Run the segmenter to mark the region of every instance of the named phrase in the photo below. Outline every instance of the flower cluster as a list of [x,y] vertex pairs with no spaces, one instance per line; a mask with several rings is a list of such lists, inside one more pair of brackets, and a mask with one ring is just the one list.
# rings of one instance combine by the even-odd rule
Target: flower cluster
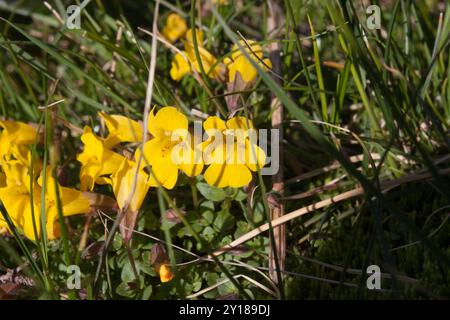
[[[239,80],[245,84],[239,87],[246,87],[253,83],[257,78],[258,74],[256,69],[252,63],[255,63],[265,70],[272,68],[270,60],[263,58],[263,52],[261,47],[255,40],[241,41],[239,46],[234,45],[229,56],[220,61],[211,53],[205,48],[203,31],[199,29],[192,30],[192,29],[187,30],[187,25],[185,20],[177,14],[171,13],[168,18],[162,33],[171,43],[181,38],[184,49],[176,54],[173,59],[170,74],[173,80],[179,81],[185,76],[191,73],[201,73],[202,69],[211,78],[232,83]],[[197,47],[194,46],[194,35],[195,37]]]
[[[206,141],[197,143],[195,138],[189,133],[189,122],[185,115],[174,107],[168,106],[162,108],[155,114],[153,109],[149,114],[148,127],[144,128],[139,122],[120,115],[110,115],[99,113],[109,131],[107,138],[98,137],[89,126],[85,126],[81,139],[84,145],[83,151],[76,158],[81,163],[80,178],[82,190],[93,190],[96,184],[110,184],[119,207],[123,213],[125,222],[120,225],[123,238],[128,241],[131,237],[140,208],[150,188],[159,186],[169,189],[174,189],[181,171],[189,177],[199,176],[207,165],[204,176],[207,183],[220,188],[231,187],[238,188],[247,185],[252,179],[251,171],[256,171],[264,166],[266,159],[264,151],[256,145],[256,141],[251,132],[255,131],[252,122],[244,117],[234,117],[225,122],[217,117],[210,117],[202,124],[207,136]],[[173,277],[170,267],[166,262],[155,265],[162,282],[170,281]],[[137,145],[134,154],[130,155],[117,152],[122,143]],[[142,145],[143,131],[147,130],[151,138]]]
[[[208,184],[220,188],[239,188],[250,184],[254,173],[265,166],[266,154],[258,145],[253,124],[247,117],[235,116],[225,121],[216,116],[208,117],[200,128],[206,132],[202,140],[192,131],[187,117],[175,107],[165,106],[157,110],[153,109],[148,116],[148,124],[145,128],[142,123],[121,115],[110,115],[100,111],[99,116],[107,129],[107,135],[101,135],[89,125],[82,129],[81,141],[84,146],[75,159],[82,165],[79,172],[80,190],[61,186],[55,174],[55,168],[40,159],[37,153],[32,151],[40,142],[41,134],[34,126],[18,121],[0,121],[0,200],[7,212],[9,219],[0,215],[0,232],[10,232],[11,223],[31,240],[39,240],[45,235],[45,239],[52,240],[59,236],[59,222],[60,212],[65,216],[88,213],[92,205],[86,194],[93,191],[99,185],[109,185],[115,198],[123,220],[119,227],[125,242],[130,240],[142,205],[151,187],[175,188],[181,173],[191,178],[204,179]],[[170,73],[171,79],[178,81],[190,74],[206,73],[208,77],[242,89],[254,83],[258,76],[254,63],[265,69],[271,68],[270,60],[264,59],[262,48],[254,41],[242,41],[239,47],[235,45],[225,59],[218,59],[205,48],[203,31],[199,29],[188,29],[185,19],[176,14],[170,14],[162,33],[170,43],[180,40],[185,48],[174,56]],[[174,277],[166,258],[154,264],[163,282],[170,281]]]
[[[44,231],[48,239],[52,240],[59,236],[59,229],[57,199],[61,199],[61,208],[64,216],[86,213],[89,209],[89,202],[80,191],[60,186],[52,176],[52,168],[43,163],[37,156],[32,157],[30,146],[36,143],[38,136],[37,129],[25,123],[13,121],[0,121],[1,130],[0,137],[0,199],[7,211],[11,220],[15,227],[21,229],[26,237],[32,240],[39,239]],[[0,215],[0,232],[10,231],[6,220]],[[45,221],[45,226],[41,226],[41,221]]]
[[[206,141],[197,143],[190,133],[188,118],[175,107],[165,106],[157,112],[151,111],[148,117],[148,127],[144,129],[141,123],[120,115],[110,115],[99,113],[109,131],[105,138],[97,136],[89,126],[85,127],[81,139],[84,145],[83,151],[76,158],[81,163],[80,178],[82,190],[93,190],[96,184],[107,184],[111,186],[119,207],[122,211],[125,220],[120,226],[123,238],[127,241],[131,238],[140,208],[150,188],[155,187],[174,188],[181,172],[190,177],[200,176],[204,170],[204,177],[207,183],[221,188],[228,187],[240,188],[251,182],[253,172],[264,166],[266,159],[264,151],[256,145],[256,140],[251,133],[255,131],[252,122],[244,117],[234,117],[225,122],[216,116],[210,117],[202,124],[207,136]],[[162,282],[170,281],[173,275],[167,262],[156,266]],[[148,131],[150,138],[143,146],[141,143],[144,130]],[[128,151],[132,146],[137,146],[132,155]],[[120,153],[124,144],[128,144],[125,152]]]
[[[255,132],[252,122],[244,117],[233,117],[226,122],[215,116],[209,118],[202,124],[207,136],[206,141],[197,143],[190,133],[188,118],[175,107],[167,106],[162,108],[155,114],[154,110],[150,111],[147,130],[151,138],[141,148],[138,144],[142,139],[144,127],[136,121],[120,115],[99,114],[104,121],[109,132],[105,139],[94,134],[90,126],[86,126],[81,138],[85,149],[76,157],[82,165],[80,172],[81,190],[93,190],[95,184],[110,184],[120,208],[134,214],[138,211],[150,187],[162,186],[167,189],[174,189],[180,172],[190,177],[200,176],[207,165],[203,176],[208,184],[222,188],[227,187],[239,188],[247,185],[252,179],[251,172],[263,167],[265,163],[265,153],[256,143],[250,132]],[[115,151],[116,147],[123,143],[133,143],[138,146],[131,157]],[[133,188],[134,177],[138,178]]]

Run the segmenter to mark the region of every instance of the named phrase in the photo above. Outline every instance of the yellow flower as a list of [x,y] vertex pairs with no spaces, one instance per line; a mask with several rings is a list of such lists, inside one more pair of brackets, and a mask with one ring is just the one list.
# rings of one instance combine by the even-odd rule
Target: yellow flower
[[[0,198],[15,226],[21,228],[25,236],[32,240],[36,239],[34,230],[33,219],[34,212],[34,221],[38,237],[41,237],[41,222],[40,218],[42,205],[40,197],[43,184],[43,177],[41,176],[37,182],[30,178],[28,168],[17,161],[11,161],[4,165],[6,180],[6,186],[0,189]],[[45,200],[46,227],[47,239],[52,240],[59,236],[58,210],[56,202],[57,198],[55,182],[51,174],[51,167],[47,168]],[[85,198],[80,191],[64,187],[61,187],[58,183],[58,188],[60,197],[63,215],[67,216],[84,213],[89,210],[89,201]],[[0,218],[0,228],[7,229],[6,221]],[[33,204],[31,204],[31,189],[33,189]]]
[[[237,73],[239,73],[244,82],[248,83],[252,82],[257,78],[258,74],[256,69],[251,62],[238,47],[237,45],[233,45],[231,59],[225,59],[225,63],[227,66],[229,74],[229,82],[234,82]],[[252,40],[248,40],[247,42],[251,49],[251,51],[245,42],[241,40],[240,44],[251,58],[255,62],[265,70],[272,67],[271,61],[268,59],[263,59],[263,52],[261,46]]]
[[31,161],[31,152],[27,145],[35,143],[37,135],[37,130],[31,126],[25,123],[16,121],[0,121],[0,127],[4,129],[0,134],[0,163],[14,158],[24,164],[29,164]]
[[183,53],[177,53],[172,61],[170,72],[170,75],[173,80],[178,81],[180,80],[191,71],[190,60],[187,56],[187,54],[184,50]]
[[81,139],[84,144],[84,149],[82,153],[78,154],[77,159],[82,165],[80,173],[81,190],[93,190],[95,183],[104,183],[104,179],[100,178],[103,176],[112,174],[118,170],[124,158],[124,157],[106,148],[103,140],[95,135],[89,126],[85,126],[83,136],[82,134]]
[[[163,186],[168,189],[172,189],[176,184],[178,177],[178,169],[182,170],[185,174],[192,177],[200,174],[203,168],[203,163],[200,149],[196,147],[192,147],[192,142],[188,130],[188,121],[186,117],[174,107],[163,107],[155,116],[152,110],[149,116],[148,130],[154,138],[144,144],[144,160],[146,164],[151,165],[152,173],[151,181],[152,185],[157,186],[156,179]],[[137,160],[140,154],[138,150],[135,157]]]
[[[125,240],[130,240],[133,232],[139,210],[146,196],[150,187],[150,180],[148,175],[141,167],[137,173],[137,163],[124,158],[119,168],[111,177],[111,183],[118,205],[121,210],[125,210],[123,220],[120,226],[122,234]],[[135,178],[137,178],[134,191],[132,195]]]
[[166,264],[162,264],[159,268],[158,272],[159,272],[161,282],[164,283],[169,282],[174,278],[174,274],[172,271],[170,266]]
[[125,142],[137,142],[141,141],[143,134],[142,126],[138,122],[124,116],[118,115],[108,115],[102,112],[99,112],[100,117],[104,120],[107,127],[109,131],[109,134],[106,138],[103,145],[107,148],[111,148],[120,143]]
[[0,125],[3,129],[2,135],[3,135],[5,139],[11,143],[20,144],[32,144],[35,142],[37,133],[36,129],[29,125],[25,123],[16,121],[8,121],[0,121]]
[[[195,28],[195,33],[197,44],[199,47],[203,47],[204,35],[203,31],[200,29]],[[185,47],[187,45],[193,46],[194,44],[193,35],[193,31],[194,30],[190,29],[186,32],[186,40],[184,43]]]
[[[46,229],[47,236],[49,240],[52,240],[59,236],[59,225],[58,218],[59,218],[57,206],[57,199],[58,193],[60,199],[63,216],[71,216],[71,215],[87,213],[90,207],[89,200],[83,196],[81,192],[77,190],[60,186],[59,183],[55,184],[55,181],[52,175],[52,168],[48,167],[46,171],[45,191],[45,210],[47,218]],[[43,188],[43,181],[44,177],[41,176],[38,181],[39,186]],[[28,221],[25,221],[26,225],[29,225]],[[57,185],[58,191],[56,188]]]
[[[191,29],[186,33],[186,41],[184,41],[184,46],[185,50],[175,55],[170,72],[170,74],[173,80],[178,81],[183,78],[187,74],[192,72],[192,66],[199,74],[201,70],[200,64],[197,58],[196,52],[193,41],[193,33]],[[216,79],[220,79],[225,71],[224,66],[220,63],[218,63],[216,58],[207,50],[203,46],[203,32],[197,28],[195,32],[198,48],[198,52],[204,72],[211,78]]]
[[175,13],[172,13],[168,16],[165,27],[163,29],[162,33],[171,43],[184,36],[185,32],[186,34],[187,26],[186,21],[179,15]]
[[[0,199],[7,211],[14,225],[21,227],[23,224],[23,216],[31,216],[30,191],[29,184],[30,186],[30,178],[28,174],[28,168],[24,166],[18,161],[9,161],[11,162],[4,163],[2,167],[5,173],[3,187],[0,188]],[[0,214],[0,229],[3,233],[9,229],[6,221]],[[35,212],[38,212],[39,208],[37,200],[34,204]],[[38,189],[36,184],[36,189]]]
[[205,163],[210,165],[205,172],[204,177],[207,183],[220,188],[231,187],[237,188],[245,186],[251,181],[252,177],[251,171],[257,171],[258,167],[261,168],[265,165],[265,154],[263,150],[256,145],[254,135],[256,132],[251,121],[248,119],[249,125],[248,127],[246,117],[236,117],[229,120],[226,123],[218,117],[209,117],[204,123],[204,128],[209,137],[203,144],[204,158]]
[[[217,62],[217,59],[208,51],[202,47],[198,47],[199,54],[203,68],[204,72],[211,78],[216,79],[220,79],[221,75],[223,74],[225,70],[223,65]],[[201,69],[199,61],[197,60],[194,46],[186,46],[186,52],[194,67],[197,72],[200,73]]]

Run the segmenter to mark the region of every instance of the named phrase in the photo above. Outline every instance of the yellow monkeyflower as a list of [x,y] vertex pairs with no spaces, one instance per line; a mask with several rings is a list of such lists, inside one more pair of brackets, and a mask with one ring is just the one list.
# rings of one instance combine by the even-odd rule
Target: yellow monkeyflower
[[[197,44],[199,47],[203,47],[204,35],[203,31],[200,29],[195,28],[195,33]],[[191,27],[186,33],[186,41],[184,41],[184,45],[187,46],[193,46],[194,44],[193,34],[194,32]]]
[[32,144],[36,141],[37,130],[31,126],[23,122],[15,121],[0,120],[0,125],[3,129],[2,134],[6,141],[17,144]]
[[118,170],[112,175],[110,180],[118,205],[121,210],[125,210],[123,221],[120,226],[121,231],[125,240],[131,239],[139,210],[146,196],[150,187],[150,180],[148,174],[144,171],[142,167],[138,170],[137,163],[124,158]]
[[27,145],[35,143],[37,135],[37,130],[31,126],[25,123],[16,121],[0,121],[0,126],[3,130],[0,134],[0,162],[10,160],[13,158],[20,161],[24,164],[29,164],[31,159],[31,153]]
[[204,128],[209,137],[202,145],[203,147],[205,164],[210,164],[205,172],[204,177],[207,183],[220,188],[229,187],[240,188],[250,183],[252,176],[251,171],[256,171],[264,166],[266,158],[264,151],[256,145],[254,134],[256,134],[252,122],[244,117],[236,117],[228,120],[226,123],[218,117],[209,117],[204,123]]
[[110,134],[105,138],[104,145],[107,148],[111,148],[120,143],[125,142],[137,142],[141,141],[143,134],[142,126],[136,121],[121,115],[109,115],[102,112],[99,112],[100,117],[104,120]]
[[[201,68],[196,56],[195,50],[193,46],[190,46],[185,49],[187,50],[176,54],[172,62],[170,73],[171,78],[176,81],[180,80],[186,75],[192,72],[192,66],[196,71],[197,73],[201,73]],[[204,48],[198,46],[198,51],[201,61],[204,72],[211,78],[216,79],[220,79],[225,70],[222,64],[218,63],[216,58],[208,51]]]
[[162,33],[164,36],[166,38],[172,43],[176,41],[178,39],[184,36],[187,30],[187,25],[185,19],[183,18],[179,15],[175,13],[172,13],[168,16],[165,27],[163,28]]
[[[57,183],[52,175],[52,168],[49,166],[46,171],[45,184],[45,210],[47,218],[46,229],[47,236],[49,240],[52,240],[59,236],[58,210],[57,203],[58,195],[61,202],[61,207],[63,216],[71,216],[73,215],[87,213],[90,207],[89,200],[83,196],[82,192],[77,190],[61,186]],[[41,176],[37,182],[42,189],[45,177]],[[27,226],[29,225],[28,221],[25,221]]]
[[[199,74],[201,71],[201,67],[196,54],[193,39],[193,31],[190,29],[186,34],[186,41],[184,41],[184,51],[176,54],[172,62],[172,66],[170,72],[170,74],[173,80],[178,81],[182,79],[186,75],[192,72],[192,66]],[[225,67],[220,63],[217,60],[210,52],[203,47],[203,32],[196,28],[195,35],[197,40],[198,52],[204,72],[211,78],[216,79],[220,79],[225,71]]]
[[[44,178],[41,176],[37,182],[30,178],[28,167],[24,166],[19,161],[12,161],[5,164],[6,187],[0,188],[0,198],[6,209],[14,225],[22,229],[25,236],[32,240],[36,240],[34,226],[36,226],[36,231],[39,238],[41,235],[41,221],[40,217],[41,213],[42,205],[40,196],[42,191]],[[45,179],[45,204],[46,224],[45,228],[48,240],[52,240],[59,236],[59,230],[56,186],[49,167],[47,170],[47,175]],[[61,204],[61,208],[64,216],[84,213],[89,210],[89,202],[78,190],[62,187],[57,183]],[[0,221],[0,229],[7,229],[7,225],[3,218]],[[31,190],[33,190],[33,203],[31,203]]]
[[160,279],[162,283],[170,282],[174,277],[174,273],[172,271],[170,266],[166,264],[163,264],[159,266],[158,270],[159,276],[160,274]]
[[[208,51],[202,47],[198,47],[198,50],[204,72],[211,78],[216,79],[220,79],[225,70],[224,66],[222,64],[218,63],[216,58]],[[194,46],[186,46],[186,52],[192,63],[196,71],[199,73],[201,72],[200,62],[197,60]]]
[[181,52],[183,53],[177,53],[172,61],[170,72],[170,75],[173,80],[178,81],[182,79],[183,77],[191,72],[190,60],[185,51]]
[[[28,168],[22,165],[19,161],[15,160],[4,163],[2,167],[4,171],[4,180],[3,185],[0,189],[0,199],[7,211],[14,225],[21,227],[23,226],[24,216],[31,216],[32,210],[30,200],[30,178],[28,172]],[[0,216],[0,231],[4,232],[9,229],[6,220],[4,220],[3,216]],[[39,209],[38,201],[34,201],[34,209],[37,213]],[[37,183],[35,186],[38,189]]]
[[[201,150],[197,147],[192,147],[192,142],[188,130],[188,121],[186,117],[174,107],[164,107],[158,111],[155,116],[152,110],[149,116],[148,130],[154,138],[144,144],[144,158],[147,164],[151,165],[152,179],[152,185],[157,186],[156,180],[163,186],[168,189],[172,189],[176,184],[178,177],[178,169],[182,170],[187,175],[192,177],[200,174],[203,168],[203,163],[201,155]],[[137,159],[139,156],[139,149],[136,154]]]
[[83,136],[82,134],[81,139],[84,144],[84,149],[82,153],[78,154],[77,159],[82,165],[80,172],[81,191],[93,190],[95,183],[104,183],[102,176],[110,175],[118,170],[124,158],[124,157],[106,148],[103,140],[95,135],[89,126],[85,126]]
[[[231,59],[229,58],[225,59],[225,63],[227,66],[229,74],[229,82],[235,82],[236,74],[239,73],[244,82],[249,83],[253,82],[257,78],[258,74],[256,69],[251,62],[239,48],[237,45],[234,45],[232,49]],[[247,44],[241,40],[240,44],[244,49],[247,54],[251,57],[251,59],[265,70],[272,67],[271,61],[268,59],[263,59],[263,52],[261,46],[252,40],[248,40]],[[247,47],[250,46],[251,50]]]

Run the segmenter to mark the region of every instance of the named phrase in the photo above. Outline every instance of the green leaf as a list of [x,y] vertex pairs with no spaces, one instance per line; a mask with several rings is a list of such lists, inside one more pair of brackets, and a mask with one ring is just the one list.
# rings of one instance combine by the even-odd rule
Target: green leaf
[[149,300],[150,296],[151,297],[153,290],[153,289],[152,285],[150,285],[145,288],[142,296],[142,300]]
[[233,227],[235,222],[235,218],[226,210],[221,210],[214,221],[213,225],[215,230],[219,232],[225,233]]
[[118,250],[122,247],[123,242],[122,238],[120,234],[116,234],[114,237],[112,247],[113,245],[113,249],[117,251]]
[[124,265],[121,273],[121,277],[122,281],[126,282],[130,282],[135,280],[135,277],[132,268],[132,267],[128,260]]
[[132,298],[134,295],[133,289],[130,284],[126,282],[122,282],[116,289],[116,293],[121,296],[129,298]]
[[212,228],[208,226],[203,230],[202,235],[205,239],[205,240],[210,242],[214,240],[214,238],[216,235],[216,233],[213,228]]
[[240,189],[234,189],[234,192],[231,197],[232,199],[233,200],[238,201],[242,201],[246,199],[247,199],[247,194],[243,189],[239,188]]
[[200,183],[202,182],[196,184],[199,191],[206,199],[217,202],[222,201],[226,198],[226,194],[224,190],[210,185],[206,183]]
[[210,210],[209,210],[202,213],[202,216],[206,225],[209,225],[213,223],[214,219],[214,212]]

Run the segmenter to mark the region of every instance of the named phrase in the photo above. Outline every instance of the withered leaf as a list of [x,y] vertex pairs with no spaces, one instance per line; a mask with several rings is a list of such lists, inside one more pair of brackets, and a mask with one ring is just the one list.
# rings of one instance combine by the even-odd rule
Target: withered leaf
[[165,248],[163,244],[159,243],[156,243],[152,248],[150,258],[150,264],[156,268],[157,269],[158,269],[160,265],[168,263],[169,259]]
[[[228,109],[230,112],[230,117],[231,117],[240,109],[241,105],[240,92],[245,90],[247,86],[247,84],[242,78],[242,77],[239,72],[236,72],[235,78],[233,82],[231,82],[227,83],[227,86],[225,99]],[[239,92],[235,94],[231,94],[235,92]]]

